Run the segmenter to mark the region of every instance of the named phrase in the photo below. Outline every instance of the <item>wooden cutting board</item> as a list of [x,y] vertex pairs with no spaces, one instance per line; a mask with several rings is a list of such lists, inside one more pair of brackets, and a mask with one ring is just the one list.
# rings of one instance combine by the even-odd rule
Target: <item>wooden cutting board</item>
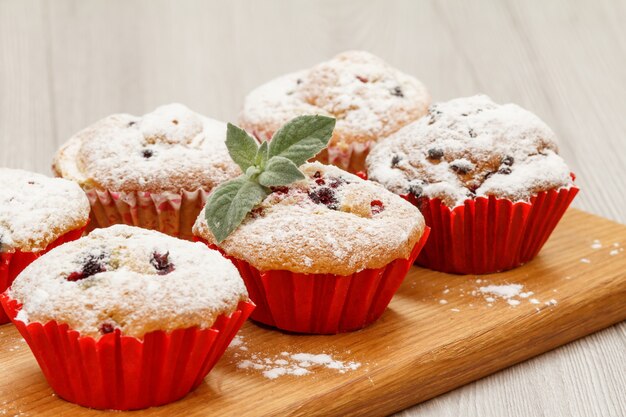
[[[626,319],[626,226],[571,208],[539,256],[528,264],[513,271],[483,276],[454,276],[413,267],[383,318],[363,331],[333,336],[303,336],[282,333],[247,322],[241,331],[238,346],[231,346],[202,386],[182,400],[163,407],[134,412],[132,416],[283,415],[385,415],[425,400]],[[0,326],[0,415],[94,415],[103,413],[73,405],[56,397],[46,383],[29,349],[11,325]],[[360,364],[359,368],[341,371],[324,366],[308,366],[308,374],[300,376],[286,375],[270,380],[262,372],[273,368],[278,358],[293,364],[293,358],[281,352],[318,354],[327,353],[347,367],[351,361]],[[522,294],[509,299],[481,292],[481,286],[520,284]],[[251,366],[247,369],[238,368],[242,364]]]

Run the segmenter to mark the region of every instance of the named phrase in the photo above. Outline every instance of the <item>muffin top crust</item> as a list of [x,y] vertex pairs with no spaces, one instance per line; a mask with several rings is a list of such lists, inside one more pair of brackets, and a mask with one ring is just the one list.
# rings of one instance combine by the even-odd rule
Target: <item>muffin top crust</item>
[[240,300],[247,300],[247,293],[241,277],[232,263],[203,244],[180,240],[157,232],[125,225],[116,225],[105,229],[96,229],[86,237],[57,247],[30,264],[14,281],[8,295],[23,305],[16,318],[26,323],[35,322],[44,323],[51,320],[67,324],[82,335],[96,338],[119,329],[123,335],[140,338],[147,333],[157,330],[169,331],[196,326],[203,328],[211,327],[219,314],[229,314],[235,310]]
[[139,191],[158,192],[166,191],[177,192],[184,190],[192,191],[201,188],[208,190],[221,183],[240,174],[240,170],[229,157],[225,143],[226,133],[226,124],[200,115],[179,104],[164,105],[141,117],[124,114],[111,115],[82,130],[65,143],[57,153],[52,167],[59,176],[76,181],[86,188],[95,188],[129,192]]
[[240,119],[241,127],[263,140],[269,140],[278,128],[296,116],[318,114],[337,118],[337,123],[329,146],[340,146],[352,143],[375,141],[392,133],[408,123],[424,115],[430,102],[430,97],[424,86],[416,79],[395,69],[376,56],[364,51],[349,51],[340,54],[328,61],[321,63],[310,69],[281,76],[255,89],[246,97]]
[[574,185],[568,167],[559,155],[554,132],[534,114],[514,104],[497,105],[485,94],[431,105],[428,116],[407,126],[379,143],[371,152],[366,161],[369,179],[377,181],[396,194],[412,194],[417,197],[439,198],[449,207],[462,206],[465,200],[478,197],[493,196],[514,201],[527,201],[538,192]]
[[[259,270],[286,270],[299,273],[329,273],[339,275],[349,275],[364,269],[379,268],[398,258],[407,259],[424,231],[425,223],[418,209],[406,201],[372,182],[363,180],[338,168],[317,163],[307,163],[300,168],[306,178],[286,186],[273,188],[273,192],[245,218],[242,224],[218,246],[228,255],[246,261]],[[215,245],[216,241],[207,224],[203,210],[194,225],[194,234]]]
[[42,250],[65,233],[79,228],[87,224],[89,217],[90,207],[88,199],[82,190],[75,183],[62,179],[52,178],[39,174],[18,169],[0,168],[0,237],[0,253],[18,250],[25,252],[33,252]]

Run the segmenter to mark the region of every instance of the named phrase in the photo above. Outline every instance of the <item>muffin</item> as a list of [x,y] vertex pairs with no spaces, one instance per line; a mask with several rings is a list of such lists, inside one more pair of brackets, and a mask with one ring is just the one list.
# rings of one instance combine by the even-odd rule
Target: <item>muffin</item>
[[171,104],[158,108],[154,111],[141,117],[124,114],[116,114],[105,118],[76,134],[58,150],[52,167],[58,176],[75,181],[85,190],[92,207],[92,223],[94,227],[104,227],[114,224],[128,224],[156,230],[185,239],[191,239],[191,228],[206,199],[207,194],[217,185],[240,174],[239,168],[230,159],[225,145],[226,127],[224,123],[204,117],[179,104]]
[[553,131],[535,115],[514,104],[497,105],[487,96],[482,95],[431,105],[428,116],[409,125],[382,141],[368,157],[366,162],[369,179],[380,183],[393,192],[407,198],[419,208],[433,232],[417,262],[432,269],[461,274],[482,274],[510,269],[529,261],[536,256],[578,191],[568,166],[558,154],[556,137]]
[[[39,256],[52,248],[65,242],[76,239],[81,236],[89,220],[89,202],[80,188],[75,183],[61,179],[50,178],[43,175],[16,169],[0,168],[0,238],[0,293],[9,287],[17,275],[31,262]],[[0,306],[0,324],[8,323],[9,319]]]
[[0,299],[14,323],[31,348],[53,390],[63,399],[91,408],[124,410],[145,408],[175,401],[199,385],[220,357],[253,308],[237,269],[217,252],[210,250],[204,245],[174,238],[158,232],[124,225],[117,225],[98,230],[81,239],[55,248],[32,263],[17,277],[12,286]]
[[255,321],[293,332],[329,334],[359,329],[378,319],[389,303],[419,252],[428,234],[421,213],[408,202],[377,185],[334,167],[315,162],[304,164],[300,169],[306,178],[288,186],[274,187],[269,195],[247,215],[240,226],[219,244],[207,224],[204,213],[199,216],[193,230],[199,239],[220,250],[237,266],[257,308],[251,317]]
[[333,164],[351,172],[357,172],[364,169],[364,160],[371,147],[380,139],[391,134],[407,124],[425,115],[430,103],[430,96],[420,81],[392,67],[376,56],[364,51],[349,51],[340,54],[328,61],[321,63],[310,69],[281,76],[255,89],[246,97],[240,119],[240,126],[262,140],[269,140],[279,127],[294,117],[305,114],[319,114],[337,118],[336,128],[327,150],[316,157],[322,162]]

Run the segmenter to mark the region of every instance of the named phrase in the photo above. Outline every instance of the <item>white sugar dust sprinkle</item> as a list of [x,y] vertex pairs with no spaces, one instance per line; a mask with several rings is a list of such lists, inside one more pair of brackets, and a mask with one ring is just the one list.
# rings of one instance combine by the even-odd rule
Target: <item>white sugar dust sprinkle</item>
[[492,285],[481,287],[478,290],[484,294],[490,294],[498,296],[507,299],[514,297],[519,295],[520,291],[523,289],[523,285],[519,284],[511,284],[507,285]]
[[580,261],[581,263],[590,264],[591,262],[591,260],[587,258],[581,258]]
[[440,299],[442,300],[439,300],[439,303],[443,305],[448,303],[448,301],[444,299]]
[[230,347],[238,347],[243,345],[243,337],[239,335],[236,335],[232,340],[229,346]]
[[454,312],[460,312],[460,309],[456,308],[452,308],[451,311]]
[[[524,285],[520,284],[508,284],[506,285],[490,285],[479,287],[478,291],[483,295],[488,307],[492,307],[493,303],[497,301],[498,298],[505,300],[507,304],[513,307],[518,306],[525,300],[534,305],[541,304],[541,301],[536,298],[530,298],[536,294],[532,291],[524,291]],[[556,300],[554,300],[552,305],[556,305]],[[473,292],[473,295],[480,295],[477,293]]]
[[[342,374],[348,371],[352,371],[361,367],[361,363],[353,361],[343,361],[335,359],[331,355],[324,353],[319,354],[303,353],[292,353],[284,351],[278,355],[263,357],[258,354],[251,354],[247,358],[238,360],[237,365],[237,369],[260,371],[265,378],[274,379],[287,375],[298,376],[308,375],[314,373],[316,369],[332,369]],[[231,343],[229,347],[243,351],[249,351],[242,336],[236,336]],[[235,353],[235,357],[238,357],[238,353]]]
[[620,247],[620,243],[616,242],[612,244],[613,249],[610,250],[609,255],[611,256],[615,256],[624,251],[624,247]]
[[603,248],[602,247],[602,245],[600,241],[596,239],[597,240],[594,240],[591,246],[591,248],[595,250]]

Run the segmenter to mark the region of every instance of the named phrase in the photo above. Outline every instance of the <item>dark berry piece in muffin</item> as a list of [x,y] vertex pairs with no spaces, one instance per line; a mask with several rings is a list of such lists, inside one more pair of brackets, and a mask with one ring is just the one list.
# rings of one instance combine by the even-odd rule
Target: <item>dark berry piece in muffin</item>
[[432,149],[428,149],[428,158],[434,160],[440,160],[444,155],[444,153],[442,149],[438,148],[430,148]]
[[336,197],[335,193],[331,188],[325,187],[320,187],[319,189],[313,190],[309,192],[309,198],[317,204],[322,204],[333,210],[338,210],[338,201]]
[[394,96],[403,98],[404,96],[403,92],[401,88],[402,87],[396,86],[391,90],[391,94]]
[[165,275],[171,272],[175,269],[174,265],[169,261],[169,251],[162,254],[155,252],[152,255],[150,262],[153,267],[157,270],[157,274],[161,275]]
[[97,255],[92,254],[88,255],[82,264],[82,270],[79,272],[74,272],[69,275],[66,279],[73,282],[85,279],[102,272],[106,272],[106,267],[103,261],[105,254],[101,253]]
[[109,323],[103,323],[99,328],[100,333],[104,335],[104,334],[108,334],[114,332],[115,328],[115,327],[113,324]]

